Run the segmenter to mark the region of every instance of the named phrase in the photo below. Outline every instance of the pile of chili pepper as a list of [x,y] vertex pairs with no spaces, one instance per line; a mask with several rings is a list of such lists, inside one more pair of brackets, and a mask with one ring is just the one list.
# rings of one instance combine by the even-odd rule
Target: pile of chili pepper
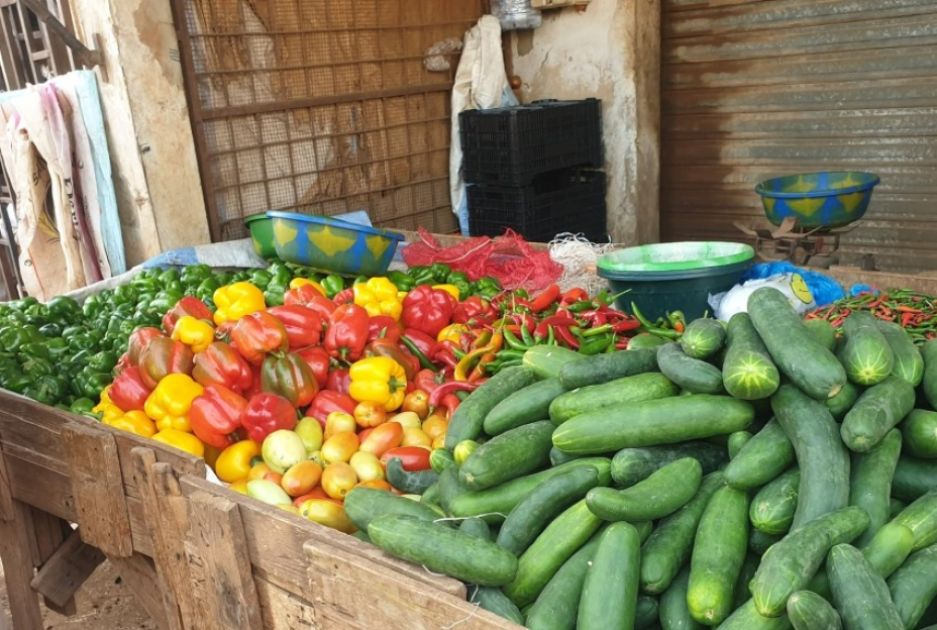
[[882,320],[894,322],[902,326],[916,343],[922,343],[937,336],[937,297],[910,290],[894,290],[887,293],[864,292],[856,296],[840,300],[831,305],[814,310],[806,315],[805,319],[824,319],[830,322],[836,329],[840,329],[846,318],[852,313],[858,311],[865,311]]

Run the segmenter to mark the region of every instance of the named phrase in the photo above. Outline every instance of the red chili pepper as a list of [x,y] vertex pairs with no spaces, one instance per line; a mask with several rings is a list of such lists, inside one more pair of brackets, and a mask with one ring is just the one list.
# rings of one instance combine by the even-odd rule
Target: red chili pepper
[[309,404],[318,392],[318,383],[303,358],[294,353],[286,353],[282,355],[269,355],[264,359],[261,370],[261,382],[263,390],[281,395],[285,398],[295,407],[300,407]]
[[558,325],[554,330],[556,337],[561,343],[572,349],[578,349],[580,345],[578,340],[569,329]]
[[559,327],[566,327],[578,325],[578,322],[570,315],[564,312],[558,312],[551,316],[545,318],[535,327],[534,335],[539,338],[543,338],[547,336],[550,326]]
[[920,309],[904,305],[900,305],[896,307],[897,311],[904,313],[921,313]]
[[624,337],[626,338],[621,338],[616,341],[615,346],[617,350],[623,350],[627,349],[630,343],[630,338]]
[[292,430],[297,422],[297,412],[290,402],[281,396],[267,392],[262,392],[251,396],[243,416],[242,424],[247,433],[248,437],[258,443],[262,443],[265,437],[274,431],[281,429]]
[[127,359],[130,365],[138,366],[140,358],[143,352],[153,339],[164,336],[159,328],[151,327],[141,327],[134,331],[129,337],[127,353]]
[[144,405],[153,388],[148,386],[144,381],[140,371],[136,366],[129,366],[121,372],[114,380],[108,392],[112,402],[123,411],[144,410]]
[[915,312],[902,312],[901,319],[901,327],[907,327],[913,323],[915,318]]
[[583,289],[578,287],[569,290],[562,295],[561,302],[562,304],[566,305],[587,300],[589,297],[587,292]]
[[221,385],[209,384],[201,395],[193,400],[189,413],[192,432],[204,443],[219,449],[223,449],[235,441],[234,432],[241,428],[248,405],[248,401],[238,393]]
[[150,341],[145,351],[141,354],[139,366],[143,383],[148,387],[155,388],[161,379],[171,373],[182,373],[187,374],[191,373],[193,365],[193,354],[190,348],[178,341],[172,340],[166,337],[156,337]]
[[305,410],[305,415],[317,419],[324,427],[328,414],[337,411],[353,414],[355,408],[357,403],[347,395],[331,390],[321,390],[313,400],[309,407]]
[[455,306],[452,316],[452,322],[455,323],[491,324],[497,316],[491,303],[479,296],[471,296]]
[[212,312],[205,303],[193,296],[184,296],[163,316],[162,323],[163,328],[167,335],[171,335],[175,327],[177,321],[183,316],[188,315],[200,319],[212,321]]
[[279,319],[265,311],[259,311],[240,318],[231,333],[232,346],[251,364],[260,365],[268,352],[285,352],[288,347],[288,338],[286,329]]
[[477,383],[473,383],[462,381],[454,381],[444,383],[435,387],[429,394],[429,406],[436,407],[440,405],[444,397],[459,391],[466,391],[470,392],[475,390],[480,385]]
[[289,347],[293,350],[303,347],[319,344],[323,323],[321,314],[306,306],[295,304],[274,307],[266,310],[282,323],[286,331]]
[[326,387],[330,368],[331,358],[326,350],[319,346],[311,346],[299,349],[295,352],[308,366],[319,388],[321,389]]
[[384,339],[396,343],[400,338],[402,331],[399,323],[391,317],[386,315],[370,316],[369,325],[369,332],[368,341],[372,342],[377,339]]
[[590,325],[590,327],[599,327],[605,325],[607,321],[607,316],[603,313],[596,310],[591,310],[589,311],[584,311],[581,315]]
[[530,301],[529,306],[530,310],[536,313],[545,310],[559,299],[561,295],[560,287],[555,283],[550,285]]
[[239,393],[247,392],[252,386],[254,379],[254,375],[250,365],[236,350],[227,343],[217,341],[212,343],[203,351],[195,355],[192,376],[200,385],[220,384]]
[[613,327],[613,331],[617,333],[621,333],[630,331],[638,329],[641,325],[639,321],[635,319],[624,319],[612,325]]
[[349,361],[354,361],[360,358],[367,343],[369,328],[369,317],[367,313],[362,307],[352,304],[342,304],[331,316],[325,338],[325,347],[332,356]]
[[323,320],[327,320],[331,314],[337,308],[337,304],[323,295],[311,285],[303,285],[293,289],[288,290],[284,295],[284,305],[301,305],[311,309],[319,313]]
[[440,403],[440,407],[446,410],[447,418],[451,418],[461,403],[461,400],[454,394],[448,394],[443,397]]

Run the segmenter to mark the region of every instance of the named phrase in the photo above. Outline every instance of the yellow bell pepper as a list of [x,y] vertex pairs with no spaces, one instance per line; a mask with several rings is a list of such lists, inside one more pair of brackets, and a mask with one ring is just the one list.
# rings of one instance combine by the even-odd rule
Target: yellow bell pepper
[[228,487],[231,490],[239,493],[243,495],[247,495],[247,479],[243,479],[230,484]]
[[144,412],[139,410],[132,410],[116,417],[106,417],[102,418],[102,423],[133,434],[148,438],[153,436],[156,432],[156,428],[154,422],[148,418]]
[[326,296],[326,292],[320,283],[304,278],[298,277],[291,280],[289,284],[289,289],[295,289],[302,286],[311,286],[314,288],[324,296]]
[[402,310],[402,301],[398,296],[398,289],[387,277],[374,277],[362,283],[355,284],[353,288],[355,304],[364,308],[371,317],[382,315],[389,316],[396,320],[400,318]]
[[101,421],[104,422],[115,419],[123,415],[125,412],[112,402],[106,391],[111,387],[110,386],[101,392],[99,403],[92,408],[92,412],[101,415]]
[[464,333],[468,332],[468,327],[463,324],[449,324],[439,332],[437,336],[437,341],[442,342],[447,340],[459,345],[461,342],[461,338]]
[[180,373],[173,373],[164,377],[147,399],[144,405],[145,414],[156,422],[159,431],[170,429],[186,432],[191,430],[188,414],[193,400],[203,393],[204,388],[187,375]]
[[214,340],[215,329],[208,322],[196,318],[190,315],[184,315],[178,319],[172,333],[171,339],[180,341],[191,348],[194,353],[198,353],[204,351]]
[[460,291],[456,285],[450,284],[438,284],[432,286],[433,289],[445,291],[451,295],[457,301],[461,300]]
[[265,308],[265,303],[263,293],[259,288],[248,282],[238,282],[221,287],[214,292],[213,298],[216,308],[213,318],[215,323],[219,325],[229,321],[236,321],[245,316]]
[[402,405],[407,384],[405,369],[392,359],[382,356],[376,356],[359,360],[352,365],[349,372],[350,379],[349,394],[353,399],[359,402],[369,401],[383,405],[385,410],[390,411],[396,410]]
[[222,451],[215,463],[215,473],[223,482],[234,483],[246,479],[252,466],[252,460],[260,454],[260,445],[252,440],[242,440],[227,447]]
[[170,428],[159,431],[151,437],[154,440],[169,445],[198,457],[203,457],[205,448],[203,443],[196,437],[189,433]]
[[112,385],[108,385],[101,391],[100,396],[99,403],[107,403],[112,404],[112,401],[109,395],[110,390]]

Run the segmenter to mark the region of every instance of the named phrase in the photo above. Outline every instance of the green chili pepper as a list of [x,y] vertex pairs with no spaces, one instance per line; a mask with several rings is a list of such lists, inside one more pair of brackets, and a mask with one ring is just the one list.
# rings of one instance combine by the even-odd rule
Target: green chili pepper
[[[526,345],[512,333],[509,329],[505,328],[502,332],[505,341],[509,347],[519,350],[525,350],[530,347]],[[521,328],[525,330],[526,328],[522,326]]]
[[400,340],[411,354],[413,354],[418,360],[422,368],[431,370],[435,372],[440,371],[433,363],[423,352],[419,350],[415,343],[405,336],[401,336]]

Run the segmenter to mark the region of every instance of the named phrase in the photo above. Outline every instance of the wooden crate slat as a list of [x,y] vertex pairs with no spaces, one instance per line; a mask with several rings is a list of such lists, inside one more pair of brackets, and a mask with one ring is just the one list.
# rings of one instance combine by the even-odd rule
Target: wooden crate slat
[[76,529],[49,558],[39,570],[31,582],[32,588],[43,595],[47,600],[60,607],[64,607],[73,600],[73,596],[95,569],[104,561],[105,557],[101,551],[81,540],[80,534]]

